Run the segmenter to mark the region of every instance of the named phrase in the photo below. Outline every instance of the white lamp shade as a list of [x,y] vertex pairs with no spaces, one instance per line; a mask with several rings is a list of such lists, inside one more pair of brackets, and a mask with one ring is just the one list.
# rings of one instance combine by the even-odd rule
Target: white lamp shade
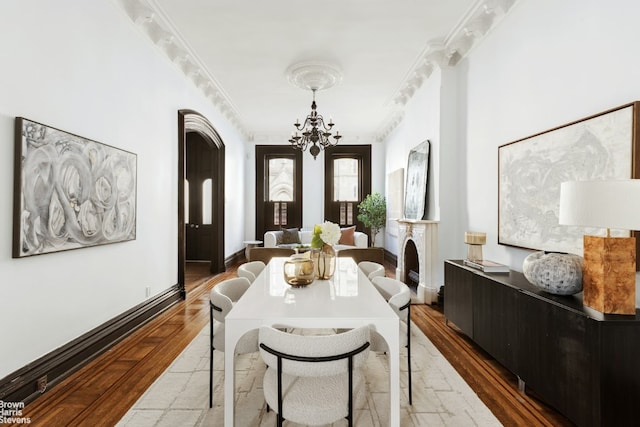
[[578,181],[562,182],[560,189],[559,224],[592,227],[621,229],[626,230],[640,230],[640,179],[630,179],[628,180],[594,181]]

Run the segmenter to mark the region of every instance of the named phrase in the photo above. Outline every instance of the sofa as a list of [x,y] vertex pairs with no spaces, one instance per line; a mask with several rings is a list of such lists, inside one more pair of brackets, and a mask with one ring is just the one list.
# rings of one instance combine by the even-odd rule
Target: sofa
[[[280,230],[264,232],[264,248],[289,248],[293,249],[303,247],[309,247],[312,239],[312,230],[284,229]],[[333,247],[338,251],[342,249],[361,248],[368,248],[368,235],[361,232],[355,231],[355,227],[342,228],[342,236],[341,241]]]

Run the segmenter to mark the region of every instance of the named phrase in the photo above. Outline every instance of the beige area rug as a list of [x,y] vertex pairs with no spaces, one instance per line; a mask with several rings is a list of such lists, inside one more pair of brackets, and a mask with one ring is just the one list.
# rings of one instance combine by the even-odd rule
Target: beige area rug
[[[223,409],[224,367],[223,353],[214,352],[214,408],[208,409],[209,329],[208,324],[163,374],[155,382],[135,404],[117,425],[121,427],[182,426],[223,426]],[[401,427],[426,426],[500,426],[499,422],[436,348],[416,326],[412,324],[412,350],[413,406],[408,404],[406,349],[402,350],[400,379],[401,383]],[[259,353],[236,356],[236,427],[272,426],[276,424],[274,411],[267,412],[263,396],[262,381],[265,368]],[[371,353],[366,366],[367,390],[366,404],[356,410],[355,425],[359,427],[388,426],[388,364],[386,355]],[[346,426],[346,420],[332,424],[334,426]],[[285,422],[286,427],[294,427],[298,424]]]

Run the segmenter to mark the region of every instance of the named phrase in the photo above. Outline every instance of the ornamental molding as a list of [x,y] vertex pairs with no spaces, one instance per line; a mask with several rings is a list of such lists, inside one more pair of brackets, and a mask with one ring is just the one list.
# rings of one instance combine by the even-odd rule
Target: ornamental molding
[[251,141],[253,137],[245,127],[238,111],[220,85],[184,39],[176,28],[154,0],[112,0],[116,5],[120,7],[131,20],[155,45],[184,75],[189,80],[200,90],[225,117],[247,140]]
[[[499,23],[519,0],[477,0],[444,40],[437,39],[429,41],[391,99],[392,109],[382,126],[375,134],[374,139],[383,142],[404,119],[404,107],[416,92],[431,75],[436,68],[454,67]],[[246,129],[239,113],[221,86],[154,0],[112,0],[154,44],[212,103],[239,132],[249,141],[254,141],[254,135]],[[290,81],[298,86],[307,87],[311,84],[323,85],[327,88],[339,83],[342,77],[338,69],[328,64],[320,64],[325,67],[324,71],[319,71],[318,64],[301,64],[308,66],[313,65],[317,74],[311,69],[302,68],[296,72],[289,69]]]
[[398,118],[398,109],[402,110],[420,87],[432,74],[435,68],[454,67],[498,24],[512,8],[518,0],[477,0],[444,40],[437,39],[429,41],[392,98],[392,104],[396,106],[396,111],[392,112],[389,118],[378,132],[376,139],[382,142],[395,128],[401,122],[393,118]]

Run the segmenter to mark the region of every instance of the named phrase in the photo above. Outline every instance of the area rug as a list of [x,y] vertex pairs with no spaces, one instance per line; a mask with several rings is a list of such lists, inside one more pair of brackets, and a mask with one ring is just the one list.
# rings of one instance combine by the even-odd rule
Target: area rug
[[[223,426],[223,412],[224,366],[223,353],[214,352],[214,408],[208,408],[209,330],[208,324],[171,365],[152,385],[120,421],[116,426],[123,427],[180,426]],[[416,326],[412,324],[412,355],[413,405],[408,404],[406,348],[402,350],[400,379],[401,385],[401,427],[429,426],[497,426],[501,424],[435,347]],[[259,353],[236,356],[236,426],[245,427],[275,426],[275,417],[273,411],[267,412],[263,396],[262,381],[265,367]],[[366,403],[356,411],[354,424],[359,427],[388,426],[388,363],[385,354],[371,353],[366,365],[367,391]],[[346,421],[332,424],[345,427]],[[295,423],[284,423],[288,426],[297,427]]]

